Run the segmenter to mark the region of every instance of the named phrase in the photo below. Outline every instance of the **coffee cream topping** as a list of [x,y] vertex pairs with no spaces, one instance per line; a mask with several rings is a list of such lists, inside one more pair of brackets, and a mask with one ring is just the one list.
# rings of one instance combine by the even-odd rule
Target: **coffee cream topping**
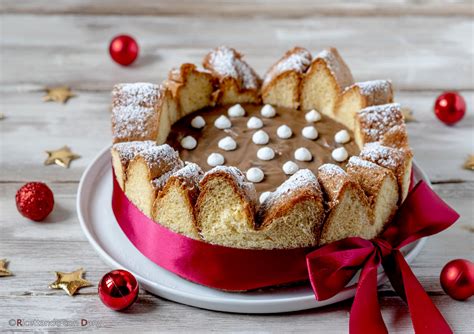
[[[343,144],[336,142],[335,134],[344,129],[349,134],[349,138],[353,137],[352,132],[347,130],[343,125],[323,115],[310,112],[311,118],[303,111],[270,106],[264,109],[275,109],[275,116],[268,118],[273,113],[264,114],[262,105],[243,104],[239,107],[246,111],[244,116],[233,117],[227,112],[232,106],[214,107],[201,110],[186,116],[173,125],[167,140],[168,144],[178,151],[182,160],[196,163],[206,171],[217,165],[235,166],[252,179],[257,180],[263,175],[263,179],[259,181],[253,181],[258,193],[262,194],[267,191],[273,191],[289,177],[298,170],[308,168],[316,174],[319,166],[326,163],[331,163],[344,167],[347,159],[345,155],[349,156],[359,155],[359,149],[353,140]],[[197,143],[194,149],[186,149],[182,147],[181,140],[188,136],[192,137]],[[191,121],[200,115],[205,123],[212,125],[199,128],[192,127]],[[261,128],[248,128],[247,124],[253,116],[263,123]],[[315,139],[306,138],[315,136],[313,130],[305,130],[306,136],[302,133],[305,127],[314,127],[318,135]],[[344,141],[348,136],[339,134],[338,141]],[[250,168],[258,168],[262,173],[252,170],[249,175]],[[276,132],[285,132],[283,138]],[[285,130],[277,131],[280,127]]]

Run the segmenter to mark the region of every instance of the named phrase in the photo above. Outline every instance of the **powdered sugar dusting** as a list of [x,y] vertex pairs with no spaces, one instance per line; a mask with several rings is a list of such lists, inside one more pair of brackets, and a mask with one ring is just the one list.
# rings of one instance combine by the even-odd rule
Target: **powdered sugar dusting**
[[331,73],[335,78],[338,83],[341,87],[341,89],[353,83],[352,75],[347,67],[342,60],[336,54],[337,51],[334,49],[325,49],[316,55],[315,59],[320,59],[324,60],[327,66]]
[[200,181],[202,178],[204,173],[203,172],[200,166],[195,163],[190,162],[186,162],[184,167],[176,171],[171,175],[175,177],[183,178],[192,182],[197,185]]
[[160,90],[160,86],[149,83],[132,83],[130,84],[119,84],[114,87],[112,94],[113,98],[112,107],[112,114],[113,134],[114,138],[121,140],[126,140],[130,138],[149,138],[154,130],[153,124],[157,123],[157,114],[155,110],[156,105],[161,96]]
[[113,107],[120,106],[134,105],[139,106],[151,108],[156,105],[157,101],[160,97],[160,86],[155,84],[142,82],[135,83],[123,83],[115,85],[112,92],[113,100]]
[[191,187],[198,187],[199,182],[203,176],[203,171],[196,163],[186,162],[185,166],[178,165],[173,168],[159,177],[151,181],[155,189],[159,190],[163,189],[166,184],[171,177],[174,177],[182,179],[185,182]]
[[378,169],[381,167],[376,164],[370,161],[365,160],[360,158],[361,157],[354,156],[349,159],[348,166],[355,166],[362,167],[368,169]]
[[125,142],[117,143],[112,146],[113,149],[119,153],[120,159],[122,163],[126,163],[133,159],[138,153],[152,146],[154,146],[157,144],[153,141],[133,141],[131,142]]
[[392,93],[391,92],[391,81],[387,80],[374,80],[372,81],[360,82],[353,84],[359,87],[360,89],[361,94],[365,95],[366,96],[370,96],[376,94],[383,94],[387,96]]
[[156,112],[154,108],[147,108],[135,105],[128,105],[126,106],[113,107],[112,114],[113,134],[114,138],[121,140],[126,140],[130,138],[149,138],[154,130],[151,124],[155,123],[157,116]]
[[358,112],[358,117],[363,126],[361,126],[362,131],[366,133],[373,141],[381,140],[384,134],[392,127],[402,125],[404,122],[400,106],[398,103],[388,104],[368,107],[363,109]]
[[403,161],[404,155],[402,151],[397,149],[384,146],[377,142],[365,144],[361,152],[360,153],[360,157],[363,159],[368,160],[381,166],[389,168],[393,170],[397,168],[401,163]]
[[216,166],[204,174],[204,177],[217,173],[225,173],[231,175],[232,177],[242,190],[246,193],[250,200],[256,202],[256,192],[254,184],[250,182],[246,182],[245,176],[237,167],[231,166]]
[[215,72],[220,78],[231,77],[241,82],[242,87],[246,89],[254,89],[258,88],[258,77],[248,64],[241,60],[241,56],[233,49],[225,46],[221,46],[210,52],[208,56],[208,63],[204,65],[208,66],[210,70]]
[[151,181],[152,185],[156,190],[160,190],[163,189],[166,183],[172,175],[178,169],[176,168],[175,168],[171,170],[154,179]]
[[295,71],[299,73],[304,73],[311,63],[312,58],[310,52],[305,49],[301,48],[294,48],[286,53],[284,57],[279,60],[274,66],[272,66],[265,76],[264,80],[263,85],[267,85],[277,76],[285,72],[291,71]]
[[148,147],[143,150],[136,155],[143,157],[150,169],[157,165],[162,165],[182,167],[182,162],[179,158],[178,152],[174,150],[171,146],[167,144],[157,145]]
[[318,168],[318,171],[323,172],[327,175],[332,176],[345,176],[346,174],[346,172],[340,167],[334,164],[327,163],[322,165]]
[[265,200],[261,205],[264,210],[266,210],[277,202],[283,200],[289,196],[290,196],[296,191],[302,188],[309,187],[320,190],[319,184],[316,177],[313,172],[308,169],[300,169],[294,174],[279,186],[275,191],[271,192]]

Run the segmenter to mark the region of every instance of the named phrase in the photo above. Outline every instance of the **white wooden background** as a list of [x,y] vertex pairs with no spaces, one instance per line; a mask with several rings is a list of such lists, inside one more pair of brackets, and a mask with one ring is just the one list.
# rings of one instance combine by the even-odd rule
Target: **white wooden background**
[[[246,53],[247,60],[261,73],[287,49],[295,45],[303,46],[315,52],[326,46],[336,46],[349,64],[357,81],[381,78],[393,79],[398,101],[413,109],[417,121],[409,124],[410,139],[418,162],[433,182],[435,190],[462,215],[454,227],[430,239],[412,267],[423,286],[456,332],[473,332],[474,298],[466,302],[455,301],[444,294],[439,283],[439,274],[443,265],[453,258],[474,259],[474,172],[462,169],[463,160],[474,151],[474,22],[473,1],[447,2],[424,0],[357,3],[338,0],[328,4],[307,0],[294,1],[289,5],[282,1],[176,1],[96,1],[92,0],[36,1],[0,0],[1,26],[0,111],[6,115],[0,122],[0,258],[9,258],[13,277],[0,278],[0,330],[26,330],[8,325],[10,319],[42,320],[63,319],[102,320],[99,330],[199,332],[347,332],[351,300],[320,309],[279,315],[237,315],[202,310],[170,302],[143,292],[135,305],[124,313],[113,312],[101,304],[95,287],[82,289],[73,299],[60,290],[48,290],[47,285],[54,280],[54,271],[70,271],[82,266],[87,270],[87,278],[95,283],[110,269],[99,258],[85,239],[76,218],[75,201],[78,181],[85,168],[99,151],[111,142],[108,109],[110,89],[114,83],[132,81],[162,81],[170,67],[188,61],[199,62],[208,49],[224,43]],[[57,204],[53,213],[44,223],[33,223],[21,217],[15,209],[14,194],[23,183],[32,180],[46,181],[54,191]],[[444,126],[433,116],[432,107],[436,96],[444,90],[459,90],[466,100],[469,110],[464,120],[453,127]],[[380,299],[384,318],[392,332],[412,332],[406,307],[387,284],[381,288]],[[109,40],[120,32],[134,35],[140,44],[141,54],[137,63],[128,68],[119,67],[110,60],[107,50]],[[83,157],[66,169],[56,166],[44,167],[45,150],[58,148],[66,144]],[[65,105],[41,102],[44,86],[69,84],[78,96]]]

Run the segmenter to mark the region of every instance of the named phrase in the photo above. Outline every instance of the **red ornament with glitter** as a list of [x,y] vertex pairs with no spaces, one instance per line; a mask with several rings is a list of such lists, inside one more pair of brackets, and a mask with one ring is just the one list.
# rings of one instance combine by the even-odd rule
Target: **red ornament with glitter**
[[448,125],[452,125],[456,123],[461,120],[464,116],[466,111],[466,104],[462,96],[455,92],[445,92],[438,97],[435,103],[434,107],[434,111],[438,119],[444,123]]
[[123,66],[127,66],[131,64],[135,61],[138,56],[139,51],[139,47],[135,39],[130,36],[126,35],[120,35],[113,38],[109,46],[109,51],[110,55],[114,61]]
[[98,285],[98,293],[101,300],[106,306],[113,310],[122,310],[132,305],[136,300],[138,296],[139,288],[136,278],[129,272],[125,270],[114,270],[104,275]]
[[30,182],[21,187],[17,192],[15,198],[18,211],[25,217],[34,221],[42,221],[50,214],[54,206],[54,197],[52,192],[46,184],[39,182]]
[[468,260],[462,259],[458,259],[448,262],[442,269],[440,276],[441,285],[444,291],[452,298],[458,300],[465,300],[474,295],[474,263]]

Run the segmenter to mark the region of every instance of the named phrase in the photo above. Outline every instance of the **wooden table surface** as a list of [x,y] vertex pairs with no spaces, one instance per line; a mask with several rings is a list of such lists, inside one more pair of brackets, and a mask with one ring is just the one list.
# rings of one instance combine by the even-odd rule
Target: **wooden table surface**
[[[86,239],[79,226],[75,205],[77,187],[80,176],[98,152],[111,142],[109,119],[110,90],[114,83],[138,81],[161,82],[170,68],[184,62],[198,62],[211,47],[226,44],[241,50],[260,74],[288,48],[298,44],[316,52],[327,46],[336,46],[350,66],[357,81],[388,78],[394,82],[397,101],[412,109],[417,121],[408,124],[410,139],[417,161],[430,177],[436,191],[461,214],[460,220],[450,229],[430,239],[412,265],[413,271],[454,330],[459,333],[473,331],[474,298],[466,302],[454,301],[443,292],[439,283],[439,274],[443,265],[454,258],[474,259],[474,172],[461,168],[467,155],[474,153],[474,42],[473,4],[470,0],[447,4],[437,1],[395,1],[359,4],[336,1],[326,4],[308,0],[295,2],[289,5],[282,1],[226,1],[224,5],[213,0],[189,1],[96,1],[92,0],[36,1],[1,0],[1,68],[0,93],[1,111],[6,117],[0,121],[1,151],[0,196],[0,258],[8,258],[13,276],[0,279],[0,330],[75,330],[83,328],[8,326],[9,319],[40,320],[58,319],[100,321],[100,325],[87,327],[98,330],[200,332],[347,332],[351,300],[324,308],[286,314],[264,315],[230,314],[203,310],[171,302],[142,291],[136,305],[126,312],[116,313],[103,306],[98,298],[96,287],[84,288],[74,297],[69,297],[61,290],[49,290],[47,285],[54,280],[54,271],[70,271],[83,266],[87,271],[87,278],[95,284],[110,268],[103,263]],[[54,212],[44,223],[33,223],[20,216],[15,208],[14,197],[16,191],[23,183],[34,180],[46,181],[55,192],[56,204]],[[432,108],[436,96],[445,90],[457,90],[466,98],[468,113],[462,122],[452,127],[443,126],[433,115]],[[384,317],[391,332],[412,332],[408,309],[388,284],[380,288],[380,302]],[[135,35],[141,47],[140,59],[132,66],[123,69],[112,62],[107,51],[110,38],[120,33]],[[67,144],[83,158],[72,162],[70,169],[43,165],[46,150],[58,148]],[[78,96],[63,104],[41,102],[45,86],[69,85]]]

